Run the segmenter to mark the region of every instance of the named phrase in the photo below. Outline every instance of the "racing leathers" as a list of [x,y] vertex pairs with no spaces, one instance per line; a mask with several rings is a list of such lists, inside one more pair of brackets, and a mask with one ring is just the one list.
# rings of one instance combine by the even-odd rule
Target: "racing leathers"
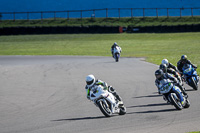
[[88,86],[87,84],[85,87],[87,95],[87,98],[90,99],[90,90],[91,90],[95,89],[95,85],[96,86],[100,85],[103,86],[103,88],[111,93],[120,101],[122,101],[121,97],[120,97],[112,86],[108,86],[107,83],[101,80],[96,80],[93,86],[89,87]]
[[[170,74],[166,73],[164,73],[163,76],[163,78],[159,80],[157,78],[155,81],[155,85],[156,85],[158,89],[158,93],[160,94],[160,90],[163,84],[167,82],[165,81],[169,81],[168,80],[175,83],[174,84],[175,86],[179,86],[177,85],[178,83],[177,79]],[[182,93],[179,92],[179,89],[173,89],[173,93],[174,91],[178,96],[179,97],[182,104],[186,103],[185,102],[185,99],[182,94]],[[166,94],[163,94],[165,101],[167,99],[166,96]]]
[[184,64],[191,64],[193,68],[195,68],[196,70],[197,66],[196,66],[193,64],[192,64],[190,60],[186,60],[184,63],[182,60],[179,60],[177,63],[178,70],[181,72],[183,72],[182,67],[183,69]]
[[175,70],[177,72],[179,72],[176,66],[175,67],[172,63],[168,63],[167,68],[171,68]]
[[187,95],[187,93],[186,93],[184,88],[183,87],[182,80],[178,73],[179,72],[177,72],[173,69],[169,68],[168,67],[166,72],[170,74],[171,75],[172,75],[177,79],[178,79],[177,87],[178,86],[180,88],[184,95]]
[[111,50],[111,51],[113,58],[116,50],[115,50],[118,46],[119,52],[120,54],[122,50],[120,46],[116,45],[112,45]]

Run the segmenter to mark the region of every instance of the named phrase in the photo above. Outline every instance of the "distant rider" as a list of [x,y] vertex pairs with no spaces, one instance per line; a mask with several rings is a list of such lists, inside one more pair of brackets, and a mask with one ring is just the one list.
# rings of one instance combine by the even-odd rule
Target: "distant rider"
[[171,68],[175,70],[177,72],[179,72],[176,66],[175,67],[172,63],[168,63],[170,62],[166,59],[163,59],[162,62],[162,64],[166,64],[167,68]]
[[197,69],[197,66],[193,65],[195,64],[192,64],[190,60],[188,60],[186,55],[182,55],[181,58],[177,63],[178,70],[181,72],[183,72],[182,67],[183,69],[184,64],[191,64],[194,69]]
[[[160,90],[162,86],[166,81],[167,80],[173,81],[175,84],[175,86],[178,82],[177,79],[172,76],[171,75],[167,73],[162,73],[164,72],[160,69],[158,70],[156,70],[155,73],[156,80],[155,81],[155,85],[157,86],[159,94],[160,94]],[[180,93],[176,90],[174,90],[175,92],[179,97],[181,101],[182,106],[184,103],[185,105],[185,98],[182,99],[181,97],[182,97]],[[165,101],[167,99],[165,94],[163,94],[164,98]]]
[[99,80],[97,79],[96,81],[94,75],[88,75],[86,78],[86,85],[85,87],[87,95],[87,98],[90,99],[90,90],[92,90],[96,87],[94,86],[102,85],[100,86],[104,87],[104,89],[109,91],[111,93],[119,100],[120,104],[123,104],[121,97],[120,97],[112,86],[108,86],[107,83],[101,80]]
[[117,46],[119,45],[115,42],[112,46],[111,48],[111,52],[114,58],[114,53],[115,55],[114,50],[116,47],[119,47],[120,51],[120,54],[122,50],[120,46]]
[[185,90],[182,85],[183,85],[182,82],[182,80],[178,73],[173,69],[169,68],[167,68],[166,64],[161,64],[159,68],[165,73],[168,73],[174,76],[179,82],[177,84],[178,87],[180,88],[184,95],[188,95],[187,94],[185,91]]

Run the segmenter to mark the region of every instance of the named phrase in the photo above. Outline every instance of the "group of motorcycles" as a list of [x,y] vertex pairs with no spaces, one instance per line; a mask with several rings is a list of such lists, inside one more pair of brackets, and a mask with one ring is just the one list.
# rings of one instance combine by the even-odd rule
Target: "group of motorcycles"
[[[122,115],[126,114],[126,108],[123,103],[122,105],[120,102],[113,94],[106,90],[100,85],[90,92],[90,100],[94,102],[94,103],[101,111],[106,117],[111,117],[112,115],[118,113],[116,114]],[[162,85],[160,89],[160,94],[163,94],[164,99],[169,103],[174,106],[177,110],[181,110],[184,108],[189,108],[190,106],[190,102],[187,95],[184,95],[180,88],[173,82],[171,80],[167,80],[167,78]],[[193,65],[189,64],[185,64],[182,69],[183,71],[182,75],[178,74],[180,75],[182,80],[180,84],[183,86],[183,82],[184,82],[193,88],[194,90],[198,90],[199,79],[199,75],[197,75],[196,69],[191,66]],[[119,60],[120,55],[121,51],[121,48],[117,46],[118,47],[115,47],[113,51],[111,49],[113,56],[113,57],[117,63]],[[183,101],[184,101],[184,103],[180,102]]]
[[[178,110],[182,110],[184,108],[189,108],[190,104],[188,97],[183,94],[178,86],[177,86],[172,82],[170,80],[166,80],[165,82],[160,89],[160,93],[163,94],[164,99],[169,103],[173,105]],[[194,90],[198,90],[199,79],[199,75],[197,75],[196,69],[192,67],[193,66],[189,64],[185,64],[182,69],[183,71],[182,75],[181,77],[183,82],[184,82],[194,89]],[[182,99],[186,102],[182,103],[181,104]],[[181,94],[182,95],[178,95],[177,93],[174,92],[177,92]],[[182,82],[181,84],[183,85]]]

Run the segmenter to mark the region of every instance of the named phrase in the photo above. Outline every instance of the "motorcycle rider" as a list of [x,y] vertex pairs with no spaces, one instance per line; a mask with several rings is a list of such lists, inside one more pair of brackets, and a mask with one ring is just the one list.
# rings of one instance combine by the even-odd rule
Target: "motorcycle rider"
[[[175,78],[171,75],[167,73],[165,73],[160,69],[159,69],[155,71],[155,78],[156,76],[155,85],[157,86],[159,94],[160,94],[160,88],[165,81],[165,80],[169,80],[168,79],[174,82],[174,84],[175,86],[178,82],[176,78]],[[179,97],[181,101],[181,104],[184,105],[185,103],[185,98],[182,99],[181,97],[183,97],[181,95],[183,94],[179,93],[176,89],[175,92]],[[166,94],[163,94],[164,97],[163,97],[165,101],[167,99],[165,95]]]
[[184,88],[183,87],[182,80],[178,73],[173,69],[169,68],[167,68],[166,64],[161,64],[159,68],[165,73],[170,73],[168,74],[174,75],[175,78],[178,79],[179,83],[178,81],[177,85],[179,87],[185,96],[186,95],[188,94],[186,93]]
[[175,70],[177,72],[179,72],[176,66],[175,66],[166,59],[163,59],[162,62],[162,64],[166,64],[167,68],[171,68]]
[[112,86],[108,86],[107,83],[101,80],[99,80],[97,79],[96,81],[94,75],[90,74],[91,75],[86,76],[86,85],[85,87],[87,95],[87,97],[90,101],[90,90],[93,90],[95,87],[96,86],[100,85],[104,87],[105,90],[107,90],[114,95],[117,99],[118,101],[119,99],[119,104],[122,105],[123,105],[123,103],[121,97],[120,97]]
[[122,50],[121,49],[120,45],[119,47],[118,44],[115,42],[111,47],[111,52],[114,59],[114,50],[117,46],[118,47],[120,48],[120,54]]
[[197,69],[197,66],[193,65],[195,64],[192,64],[190,60],[188,60],[186,55],[182,55],[181,58],[177,63],[178,70],[181,72],[183,72],[182,67],[183,69],[184,64],[191,64],[194,69]]

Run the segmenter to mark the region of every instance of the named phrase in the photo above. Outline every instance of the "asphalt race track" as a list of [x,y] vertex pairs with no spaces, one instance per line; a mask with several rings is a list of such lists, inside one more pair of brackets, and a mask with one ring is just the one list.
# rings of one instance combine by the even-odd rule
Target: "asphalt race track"
[[[155,78],[154,73],[158,66],[144,61],[139,58],[120,58],[120,61],[116,63],[113,58],[109,57],[67,56],[0,56],[0,132],[3,133],[103,133],[159,133],[163,132],[170,133],[182,133],[194,131],[200,131],[200,91],[193,91],[189,86],[185,85],[191,104],[190,108],[178,111],[172,106],[168,104],[163,100],[162,96],[157,94],[157,89],[154,83]],[[106,118],[95,105],[86,98],[85,83],[85,77],[89,74],[94,74],[97,78],[105,81],[114,87],[121,96],[127,108],[127,114],[122,116],[116,115],[110,118]]]

